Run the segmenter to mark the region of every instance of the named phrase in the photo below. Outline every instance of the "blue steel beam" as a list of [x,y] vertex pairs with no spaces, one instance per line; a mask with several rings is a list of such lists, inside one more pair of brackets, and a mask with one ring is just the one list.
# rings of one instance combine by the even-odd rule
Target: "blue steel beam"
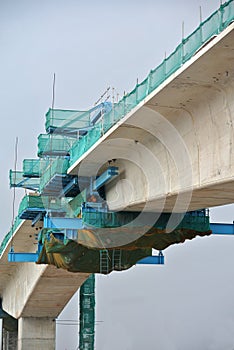
[[210,227],[212,231],[212,234],[229,235],[234,235],[234,224],[218,223],[212,223],[211,222]]
[[84,228],[84,226],[82,220],[83,219],[75,218],[69,218],[57,217],[53,217],[45,216],[44,219],[44,228],[49,229],[49,228],[66,229],[80,229]]
[[8,262],[36,262],[38,259],[39,255],[38,251],[37,253],[16,253],[12,251],[11,250],[8,254]]
[[95,180],[94,181],[92,186],[92,190],[96,191],[105,184],[111,179],[119,174],[118,169],[118,167],[117,167],[111,166],[113,167],[110,167],[102,174]]
[[162,253],[158,254],[160,255],[151,256],[144,258],[138,261],[137,264],[147,264],[145,265],[151,264],[149,265],[156,264],[163,265],[164,263],[164,257]]
[[61,190],[59,195],[57,196],[60,198],[65,196],[63,195],[66,195],[70,190],[74,188],[74,186],[77,186],[77,177],[75,177],[71,179],[70,182],[68,182],[66,186]]
[[[34,253],[24,253],[26,252],[16,253],[12,251],[11,250],[8,254],[8,262],[35,262],[37,261],[39,257],[39,253],[38,252]],[[163,255],[159,255],[157,256],[151,256],[144,258],[137,262],[137,264],[152,265],[157,265],[155,264],[162,265],[164,264],[164,257]]]

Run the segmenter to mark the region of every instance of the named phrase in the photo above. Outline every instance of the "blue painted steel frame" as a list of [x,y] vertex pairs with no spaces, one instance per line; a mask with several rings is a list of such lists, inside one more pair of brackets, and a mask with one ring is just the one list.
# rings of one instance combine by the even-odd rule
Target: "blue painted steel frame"
[[153,265],[163,265],[164,263],[164,257],[162,253],[159,253],[159,255],[150,256],[142,259],[137,262],[137,266],[139,264],[150,265],[148,264]]
[[211,222],[210,227],[212,231],[212,234],[231,235],[234,235],[234,224],[216,223],[212,223]]
[[114,177],[118,175],[119,174],[118,169],[118,167],[111,166],[102,174],[95,180],[94,181],[92,186],[92,190],[96,191],[105,184],[109,181]]
[[35,262],[37,261],[39,257],[39,253],[16,253],[12,251],[11,250],[8,254],[8,262]]
[[57,217],[53,217],[45,216],[44,219],[44,228],[49,229],[49,228],[66,229],[80,229],[84,228],[84,226],[82,220],[83,219],[75,218],[69,218]]

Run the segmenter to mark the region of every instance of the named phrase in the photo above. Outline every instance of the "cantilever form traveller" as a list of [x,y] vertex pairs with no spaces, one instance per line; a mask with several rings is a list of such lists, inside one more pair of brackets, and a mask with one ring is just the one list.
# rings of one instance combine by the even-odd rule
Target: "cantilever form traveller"
[[[94,273],[106,274],[129,269],[136,264],[164,264],[164,249],[174,244],[182,243],[186,240],[216,234],[234,235],[233,224],[211,224],[206,208],[233,203],[233,157],[226,156],[232,154],[233,116],[234,107],[233,96],[234,9],[234,0],[229,0],[207,19],[199,24],[198,28],[180,43],[171,54],[129,93],[125,94],[119,101],[104,101],[86,111],[57,109],[51,108],[46,114],[45,133],[38,136],[38,150],[36,159],[24,159],[22,171],[10,171],[10,187],[27,189],[27,193],[20,203],[17,217],[10,231],[4,239],[0,248],[1,288],[4,311],[19,319],[21,332],[26,322],[22,317],[30,315],[30,326],[38,331],[36,318],[43,317],[41,339],[50,325],[54,337],[54,319],[85,280],[92,275],[82,289],[81,306],[81,348],[94,348]],[[17,288],[12,288],[12,283],[21,285],[23,279],[22,298],[18,298]],[[225,104],[222,95],[218,91],[225,91]],[[171,225],[171,218],[175,219],[176,225]],[[48,304],[48,293],[53,296]],[[153,256],[153,249],[160,252]],[[31,262],[30,267],[22,262]],[[45,301],[47,308],[41,307]]]

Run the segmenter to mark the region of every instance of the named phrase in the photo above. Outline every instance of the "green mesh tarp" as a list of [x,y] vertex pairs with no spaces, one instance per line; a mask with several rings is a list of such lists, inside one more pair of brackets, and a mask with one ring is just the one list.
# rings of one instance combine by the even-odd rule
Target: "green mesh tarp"
[[153,248],[157,250],[163,250],[173,244],[182,243],[187,239],[191,240],[197,236],[204,236],[212,234],[211,230],[203,231],[198,231],[193,229],[179,228],[176,229],[171,232],[168,232],[164,229],[157,229],[159,228],[144,226],[146,227],[132,227],[127,228],[123,227],[117,228],[102,228],[90,229],[92,228],[78,230],[78,243],[89,248],[98,248],[100,249],[104,246],[112,246],[118,248],[130,250],[138,248]]
[[57,109],[49,109],[47,113],[46,114],[46,122],[45,127],[47,132],[49,132],[53,131],[57,129],[61,129],[61,131],[70,131],[68,130],[87,128],[90,124],[91,112],[89,111],[64,110]]
[[221,14],[219,10],[217,11],[215,11],[208,19],[203,22],[200,29],[202,34],[202,41],[205,42],[209,40],[212,36],[216,35],[220,32],[221,20],[220,22],[221,16]]
[[40,134],[38,138],[38,156],[41,157],[48,155],[56,156],[63,155],[68,155],[69,151],[72,146],[77,140],[76,138],[53,134]]
[[25,188],[25,189],[38,190],[39,188],[40,181],[39,178],[29,178],[25,177],[23,172],[10,170],[9,175],[10,184],[10,188],[14,187]]
[[70,150],[70,159],[71,159],[70,163],[73,163],[79,158],[104,134],[104,130],[102,125],[103,124],[99,123],[94,126],[92,130],[91,130],[84,136],[76,141],[73,146]]
[[220,12],[221,10],[220,17],[220,30],[224,29],[227,26],[233,21],[234,17],[234,1],[232,0],[230,1],[228,1],[220,7]]
[[63,211],[63,207],[61,203],[61,199],[55,198],[51,198],[46,196],[32,195],[26,195],[22,200],[19,206],[19,210],[18,211],[20,217],[25,210],[34,209],[38,209],[53,210],[58,211],[62,209]]
[[[45,240],[44,244],[37,263],[40,264],[51,264],[69,271],[73,272],[100,273],[100,249],[93,249],[83,246],[72,240],[68,240],[65,244],[61,241],[57,239],[51,234],[50,236],[50,240]],[[152,249],[145,249],[143,248],[141,249],[123,250],[121,256],[121,261],[118,265],[114,265],[110,263],[107,269],[103,273],[107,274],[114,270],[119,270],[119,271],[128,269],[132,266],[138,261],[145,257],[150,256],[152,252]],[[108,261],[112,262],[113,260],[114,249],[108,251]]]
[[[119,213],[119,215],[106,217],[97,223],[100,225],[103,223],[112,227],[88,227],[78,230],[77,240],[62,240],[59,238],[55,238],[56,233],[50,230],[49,232],[45,231],[44,238],[42,236],[43,249],[40,255],[38,263],[52,264],[58,267],[66,269],[73,272],[108,273],[114,270],[123,270],[129,268],[142,258],[151,255],[153,248],[157,250],[163,250],[173,244],[182,243],[187,239],[191,240],[197,236],[205,236],[211,234],[208,217],[190,214],[185,216],[179,225],[172,232],[167,232],[165,228],[170,216],[169,214],[162,215],[153,228],[145,226],[140,227],[128,226],[114,227],[121,221],[122,225],[129,220],[134,218],[135,213],[129,213],[127,221],[125,213]],[[120,251],[121,257],[119,264],[111,264],[116,256],[116,249]],[[106,255],[105,269],[101,268],[102,264],[103,250]],[[93,217],[89,217],[89,222],[96,219]]]
[[55,175],[65,175],[67,174],[67,170],[69,166],[69,159],[67,158],[60,157],[53,159],[50,160],[50,164],[44,172],[41,177],[40,186],[40,191],[42,192],[44,188],[53,177]]
[[184,38],[171,55],[164,60],[158,67],[151,71],[144,81],[137,85],[130,93],[126,95],[117,103],[109,113],[105,113],[102,118],[102,124],[97,126],[94,130],[88,132],[88,134],[83,138],[75,143],[71,151],[71,156],[70,165],[73,165],[100,137],[104,133],[108,130],[119,120],[135,107],[165,80],[186,62],[207,42],[213,37],[218,34],[230,24],[234,19],[234,0],[229,0],[224,4],[207,19],[201,23],[195,31],[186,38]]
[[[103,212],[91,211],[85,210],[87,211],[83,211],[82,218],[84,223],[92,227],[104,228],[106,227],[110,228],[121,227],[124,225],[128,225],[132,226],[136,225],[136,219],[140,218],[141,212]],[[175,223],[177,221],[180,223],[175,227],[180,228],[189,229],[197,231],[209,231],[210,229],[209,215],[204,210],[186,213],[185,215],[181,214],[174,214]],[[137,225],[144,226],[150,221],[154,227],[161,229],[165,229],[171,217],[171,213],[161,213],[160,215],[156,213],[144,213],[143,218],[137,221]]]
[[143,219],[140,213],[134,212],[116,212],[103,213],[91,211],[82,213],[82,218],[87,228],[78,231],[78,242],[83,245],[89,247],[100,248],[103,246],[116,247],[120,246],[124,249],[141,248],[153,248],[160,250],[167,248],[171,244],[183,242],[186,239],[194,239],[197,235],[201,236],[211,234],[210,227],[209,218],[204,210],[188,213],[181,217],[181,214],[173,214],[173,219],[174,227],[170,229],[171,221],[172,217],[170,213],[162,213],[157,220],[157,213],[144,213]]
[[79,306],[80,306],[79,319],[79,350],[94,350],[94,344],[95,336],[94,338],[95,326],[95,276],[93,273],[84,283],[81,287],[79,295],[80,295]]
[[23,220],[19,218],[19,216],[18,215],[15,219],[13,224],[10,230],[6,235],[1,243],[0,248],[0,255],[1,255],[8,243],[13,236],[14,233],[18,227],[22,222]]
[[41,175],[47,167],[49,165],[50,161],[49,159],[43,159],[39,158],[37,159],[25,159],[23,162],[23,172],[24,176],[29,177],[40,177]]

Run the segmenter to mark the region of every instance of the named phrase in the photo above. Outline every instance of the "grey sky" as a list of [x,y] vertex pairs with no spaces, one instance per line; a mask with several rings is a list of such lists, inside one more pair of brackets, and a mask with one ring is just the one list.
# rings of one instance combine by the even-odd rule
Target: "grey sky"
[[[0,0],[0,7],[0,97],[1,121],[2,125],[0,162],[2,169],[0,173],[1,193],[0,209],[1,213],[0,227],[2,238],[10,227],[12,215],[12,192],[9,188],[8,179],[8,172],[14,163],[14,145],[16,136],[19,136],[18,167],[20,171],[23,158],[35,158],[37,150],[37,136],[44,131],[44,114],[51,105],[52,76],[56,72],[56,90],[55,107],[81,110],[91,107],[108,86],[114,87],[122,95],[124,91],[129,91],[134,87],[137,78],[141,80],[164,59],[165,52],[170,53],[180,43],[182,22],[185,21],[185,35],[189,34],[199,23],[199,4],[204,19],[219,6],[220,0],[183,0],[175,1],[137,0],[101,1],[59,0]],[[162,267],[134,267],[130,271],[97,277],[97,319],[104,321],[97,325],[96,350],[130,350],[149,349],[172,350],[234,350],[234,318],[232,273],[234,241],[233,237],[209,237],[196,240],[166,249],[166,265]],[[75,350],[77,343],[75,336],[76,330],[69,326],[58,326],[62,331],[58,338],[57,350]],[[225,221],[234,219],[233,206],[213,211],[212,215],[213,221]],[[73,318],[76,305],[75,300],[61,317]],[[23,196],[23,190],[18,190],[17,201]]]

